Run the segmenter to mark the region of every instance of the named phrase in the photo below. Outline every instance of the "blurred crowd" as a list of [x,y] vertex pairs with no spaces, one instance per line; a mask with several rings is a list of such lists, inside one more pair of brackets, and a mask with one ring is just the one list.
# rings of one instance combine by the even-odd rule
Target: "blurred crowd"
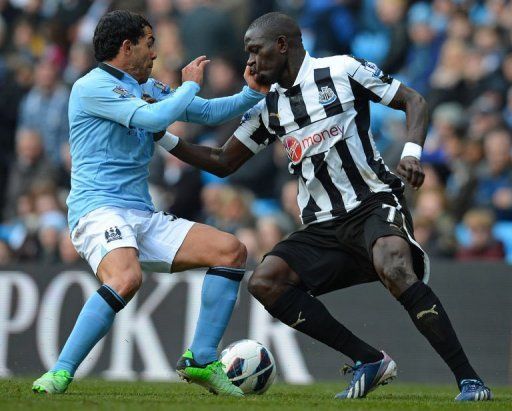
[[[279,10],[296,17],[302,28],[305,47],[314,57],[348,53],[377,63],[383,70],[424,94],[430,106],[431,123],[423,155],[426,179],[422,190],[406,193],[414,217],[416,237],[432,257],[465,260],[512,260],[512,0],[433,0],[428,2],[400,0],[71,0],[0,0],[0,265],[18,262],[74,263],[80,260],[69,239],[65,202],[70,186],[71,159],[69,154],[67,108],[69,92],[73,82],[95,66],[91,43],[93,31],[98,19],[109,10],[121,8],[143,13],[150,20],[156,34],[158,55],[152,76],[174,87],[180,86],[180,68],[196,56],[206,54],[211,60],[200,96],[210,98],[237,93],[244,84],[242,75],[246,56],[243,50],[243,34],[249,22],[263,13]],[[300,227],[296,198],[297,184],[288,174],[286,153],[276,143],[227,179],[221,179],[193,168],[158,149],[151,164],[150,185],[155,207],[235,234],[248,247],[250,268],[282,238]],[[372,103],[372,128],[377,145],[388,166],[396,167],[406,137],[404,114]],[[239,124],[235,120],[215,128],[176,122],[171,128],[172,133],[201,144],[223,145]]]

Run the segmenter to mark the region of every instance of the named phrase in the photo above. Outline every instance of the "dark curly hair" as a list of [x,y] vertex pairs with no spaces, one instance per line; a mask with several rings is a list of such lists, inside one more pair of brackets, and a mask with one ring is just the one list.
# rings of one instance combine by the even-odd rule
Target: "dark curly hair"
[[93,44],[95,57],[98,62],[107,61],[113,59],[118,53],[123,41],[130,40],[133,44],[137,44],[140,39],[144,36],[144,28],[148,26],[152,28],[151,24],[141,15],[125,10],[115,10],[104,15],[100,20],[94,31]]

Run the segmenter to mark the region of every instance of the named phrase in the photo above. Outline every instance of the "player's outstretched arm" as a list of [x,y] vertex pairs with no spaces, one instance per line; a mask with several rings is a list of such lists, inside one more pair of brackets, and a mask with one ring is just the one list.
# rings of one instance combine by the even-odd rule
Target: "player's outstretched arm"
[[202,83],[205,66],[209,63],[205,56],[200,56],[187,65],[182,71],[182,78],[183,84],[168,98],[153,104],[149,104],[139,107],[134,113],[130,121],[130,126],[144,129],[151,132],[157,132],[165,129],[175,121],[179,120],[200,89]]
[[250,69],[247,65],[243,76],[247,83],[241,92],[231,96],[207,100],[196,96],[187,108],[180,120],[190,122],[207,125],[216,125],[237,117],[241,115],[259,102],[269,92],[269,86],[258,83],[250,73]]
[[424,181],[425,176],[420,163],[422,149],[426,136],[428,124],[428,107],[426,101],[419,93],[412,89],[401,84],[396,93],[389,106],[395,109],[405,111],[406,115],[407,139],[408,142],[405,144],[401,159],[397,168],[398,173],[410,183],[412,187],[416,189],[420,188]]
[[160,144],[170,153],[185,162],[200,169],[211,173],[219,177],[225,177],[235,172],[241,166],[254,154],[234,136],[231,136],[227,142],[221,147],[210,147],[193,144],[166,133],[166,137],[171,141],[170,135],[173,141],[170,145]]

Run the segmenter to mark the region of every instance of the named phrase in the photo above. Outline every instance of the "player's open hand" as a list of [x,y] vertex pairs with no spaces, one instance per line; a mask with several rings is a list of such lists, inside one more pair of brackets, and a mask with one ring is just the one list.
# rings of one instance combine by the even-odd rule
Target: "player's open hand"
[[406,179],[407,182],[415,189],[419,189],[424,181],[425,175],[423,171],[419,160],[412,156],[404,156],[400,161],[397,168],[399,175]]
[[201,86],[203,81],[204,72],[205,66],[211,61],[204,56],[200,56],[195,59],[182,69],[182,82],[189,81],[193,81]]
[[251,75],[251,70],[249,66],[246,66],[244,73],[244,78],[248,86],[252,89],[259,92],[264,94],[268,93],[270,89],[270,85],[268,84],[263,84],[256,81],[255,77],[252,73]]

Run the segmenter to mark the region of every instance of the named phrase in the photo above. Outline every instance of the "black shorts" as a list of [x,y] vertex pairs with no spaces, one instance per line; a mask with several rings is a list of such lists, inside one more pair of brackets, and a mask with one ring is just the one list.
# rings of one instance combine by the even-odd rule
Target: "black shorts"
[[378,238],[388,236],[398,236],[404,238],[411,246],[414,271],[419,278],[426,282],[429,275],[429,258],[413,237],[412,218],[403,200],[397,201],[390,196],[383,196],[361,207],[343,219],[314,224],[293,233],[286,239],[278,243],[267,255],[273,255],[282,258],[300,277],[304,287],[313,295],[320,295],[335,290],[355,285],[380,280],[372,262],[372,247]]

